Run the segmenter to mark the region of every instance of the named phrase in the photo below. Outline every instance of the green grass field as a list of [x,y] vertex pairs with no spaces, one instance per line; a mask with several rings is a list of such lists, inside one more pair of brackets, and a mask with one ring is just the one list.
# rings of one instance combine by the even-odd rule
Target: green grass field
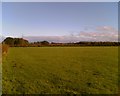
[[2,69],[3,79],[2,85],[3,83],[3,93],[12,94],[48,94],[62,94],[66,93],[83,94],[89,93],[94,94],[113,94],[117,93],[118,89],[118,47],[37,47],[21,48],[18,47],[14,48],[10,48],[8,53],[6,57],[3,57],[3,67]]

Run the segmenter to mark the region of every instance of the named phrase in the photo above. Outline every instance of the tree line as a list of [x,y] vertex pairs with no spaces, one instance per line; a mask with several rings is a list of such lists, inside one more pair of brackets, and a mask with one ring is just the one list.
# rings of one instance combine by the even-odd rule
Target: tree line
[[36,47],[51,46],[62,46],[60,47],[65,46],[119,46],[120,44],[120,42],[101,42],[103,41],[99,42],[91,42],[87,41],[89,42],[83,41],[78,42],[64,43],[60,43],[52,42],[44,41],[30,42],[28,40],[21,38],[16,38],[8,37],[5,39],[4,40],[2,43],[2,44],[6,44],[10,46],[11,47]]

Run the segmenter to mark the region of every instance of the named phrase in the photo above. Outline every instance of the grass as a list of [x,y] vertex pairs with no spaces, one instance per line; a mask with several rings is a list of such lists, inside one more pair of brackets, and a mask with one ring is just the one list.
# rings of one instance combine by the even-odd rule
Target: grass
[[8,53],[6,57],[3,57],[3,88],[3,93],[6,94],[63,94],[67,93],[80,94],[116,94],[118,90],[118,47],[35,47],[21,48],[18,47],[14,48],[10,48]]

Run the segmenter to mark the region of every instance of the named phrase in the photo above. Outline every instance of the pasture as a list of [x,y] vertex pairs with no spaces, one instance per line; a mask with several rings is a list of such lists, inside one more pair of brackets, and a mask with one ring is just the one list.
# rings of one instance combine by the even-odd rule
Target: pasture
[[67,93],[80,94],[116,94],[118,91],[118,47],[13,47],[8,49],[9,50],[7,54],[8,55],[3,57],[2,70],[2,76],[3,74],[2,83],[3,87],[2,85],[3,94],[63,94]]

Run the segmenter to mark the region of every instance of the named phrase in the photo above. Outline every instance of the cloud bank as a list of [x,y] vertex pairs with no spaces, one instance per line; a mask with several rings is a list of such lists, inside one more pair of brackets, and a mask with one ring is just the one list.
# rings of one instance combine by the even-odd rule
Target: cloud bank
[[71,34],[63,36],[29,36],[23,37],[26,39],[30,41],[31,42],[35,41],[39,41],[46,40],[50,42],[72,42],[87,41],[114,41],[112,42],[116,41],[114,42],[118,41],[118,31],[114,28],[110,26],[102,26],[95,28],[95,30],[91,32],[87,31],[82,31],[75,33],[73,31],[73,34]]

